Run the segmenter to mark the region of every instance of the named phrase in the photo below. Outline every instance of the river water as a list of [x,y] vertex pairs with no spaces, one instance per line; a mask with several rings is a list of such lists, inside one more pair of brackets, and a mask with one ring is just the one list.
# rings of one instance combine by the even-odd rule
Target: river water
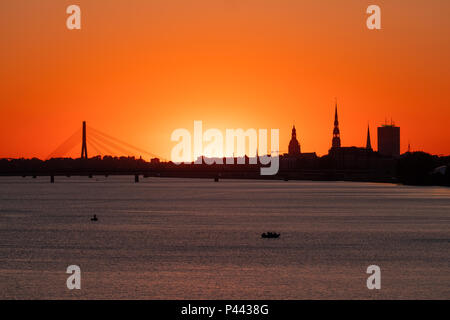
[[[398,185],[346,182],[220,180],[146,178],[134,184],[134,176],[116,177],[86,177],[56,178],[56,183],[50,185],[48,177],[28,178],[15,177],[0,178],[0,298],[16,299],[299,299],[450,299],[450,188],[402,186]],[[66,267],[77,264],[81,269],[81,290],[68,290],[66,286]],[[378,265],[381,270],[381,290],[367,290],[368,265]],[[267,231],[281,232],[280,239],[262,239],[260,234]],[[92,214],[98,215],[99,221],[90,222]]]

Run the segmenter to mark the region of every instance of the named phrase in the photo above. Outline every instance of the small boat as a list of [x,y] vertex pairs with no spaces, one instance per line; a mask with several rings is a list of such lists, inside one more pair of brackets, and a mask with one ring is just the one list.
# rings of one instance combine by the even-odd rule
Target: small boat
[[98,219],[96,215],[94,213],[94,215],[91,219],[91,221],[98,221]]
[[265,232],[267,233],[262,233],[261,236],[263,238],[278,238],[280,237],[280,233],[270,232]]

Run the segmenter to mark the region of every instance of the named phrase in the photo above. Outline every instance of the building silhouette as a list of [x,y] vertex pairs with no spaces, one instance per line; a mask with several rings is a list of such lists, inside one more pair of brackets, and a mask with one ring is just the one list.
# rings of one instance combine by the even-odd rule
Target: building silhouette
[[315,152],[307,153],[302,153],[300,144],[297,138],[295,125],[293,126],[291,135],[291,139],[288,146],[288,152],[280,156],[280,169],[285,170],[310,169],[316,166],[316,162],[318,158]]
[[337,108],[337,104],[336,102],[335,111],[335,116],[333,133],[332,144],[332,148],[340,148],[341,146],[340,134],[338,116]]
[[372,145],[369,125],[367,131],[363,131],[362,137],[365,137],[365,146],[342,146],[341,143],[337,105],[336,103],[332,145],[327,155],[319,157],[314,153],[307,153],[301,152],[300,144],[297,138],[297,132],[295,126],[293,126],[290,141],[288,147],[288,152],[280,157],[280,174],[286,179],[294,178],[309,179],[321,179],[326,180],[330,179],[345,180],[368,181],[389,181],[395,174],[395,166],[397,159],[384,156],[373,150]]
[[[368,125],[366,136],[366,143],[365,147],[349,146],[341,146],[340,134],[337,109],[337,104],[335,110],[335,119],[334,124],[332,146],[329,151],[327,157],[332,162],[329,162],[329,166],[337,170],[344,170],[348,174],[355,174],[356,171],[360,173],[364,172],[364,174],[369,175],[380,168],[384,165],[378,154],[372,150],[370,132],[370,128]],[[390,165],[388,165],[388,170],[390,170]]]
[[291,156],[299,155],[301,152],[301,148],[296,136],[296,131],[295,126],[293,126],[291,135],[291,139],[288,148],[288,154]]
[[378,150],[379,154],[384,156],[391,157],[400,157],[400,128],[391,123],[390,125],[386,124],[379,127],[377,131],[378,135]]

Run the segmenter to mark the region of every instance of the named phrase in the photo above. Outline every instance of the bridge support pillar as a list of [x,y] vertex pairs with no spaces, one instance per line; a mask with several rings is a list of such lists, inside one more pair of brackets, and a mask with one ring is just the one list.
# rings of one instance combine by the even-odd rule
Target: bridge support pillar
[[50,182],[53,183],[55,182],[55,177],[56,176],[52,175],[50,177]]
[[139,175],[136,174],[135,177],[135,183],[138,183],[139,181]]

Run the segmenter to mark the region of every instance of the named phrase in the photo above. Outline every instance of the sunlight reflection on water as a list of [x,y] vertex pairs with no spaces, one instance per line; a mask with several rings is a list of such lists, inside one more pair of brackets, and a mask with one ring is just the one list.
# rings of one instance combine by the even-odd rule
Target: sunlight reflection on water
[[[218,184],[211,180],[146,178],[135,184],[133,178],[125,176],[91,179],[80,177],[56,177],[56,184],[50,184],[47,178],[0,178],[0,298],[51,299],[69,298],[168,299],[265,299],[425,298],[450,299],[450,188],[416,187],[385,184],[337,182],[222,180]],[[366,289],[366,267],[372,264],[380,265],[382,272],[382,288],[378,293]],[[66,288],[66,267],[71,264],[80,265],[82,272],[82,289],[70,291]],[[260,234],[267,231],[281,232],[281,239],[261,239]],[[96,213],[100,220],[93,224],[89,218]]]

